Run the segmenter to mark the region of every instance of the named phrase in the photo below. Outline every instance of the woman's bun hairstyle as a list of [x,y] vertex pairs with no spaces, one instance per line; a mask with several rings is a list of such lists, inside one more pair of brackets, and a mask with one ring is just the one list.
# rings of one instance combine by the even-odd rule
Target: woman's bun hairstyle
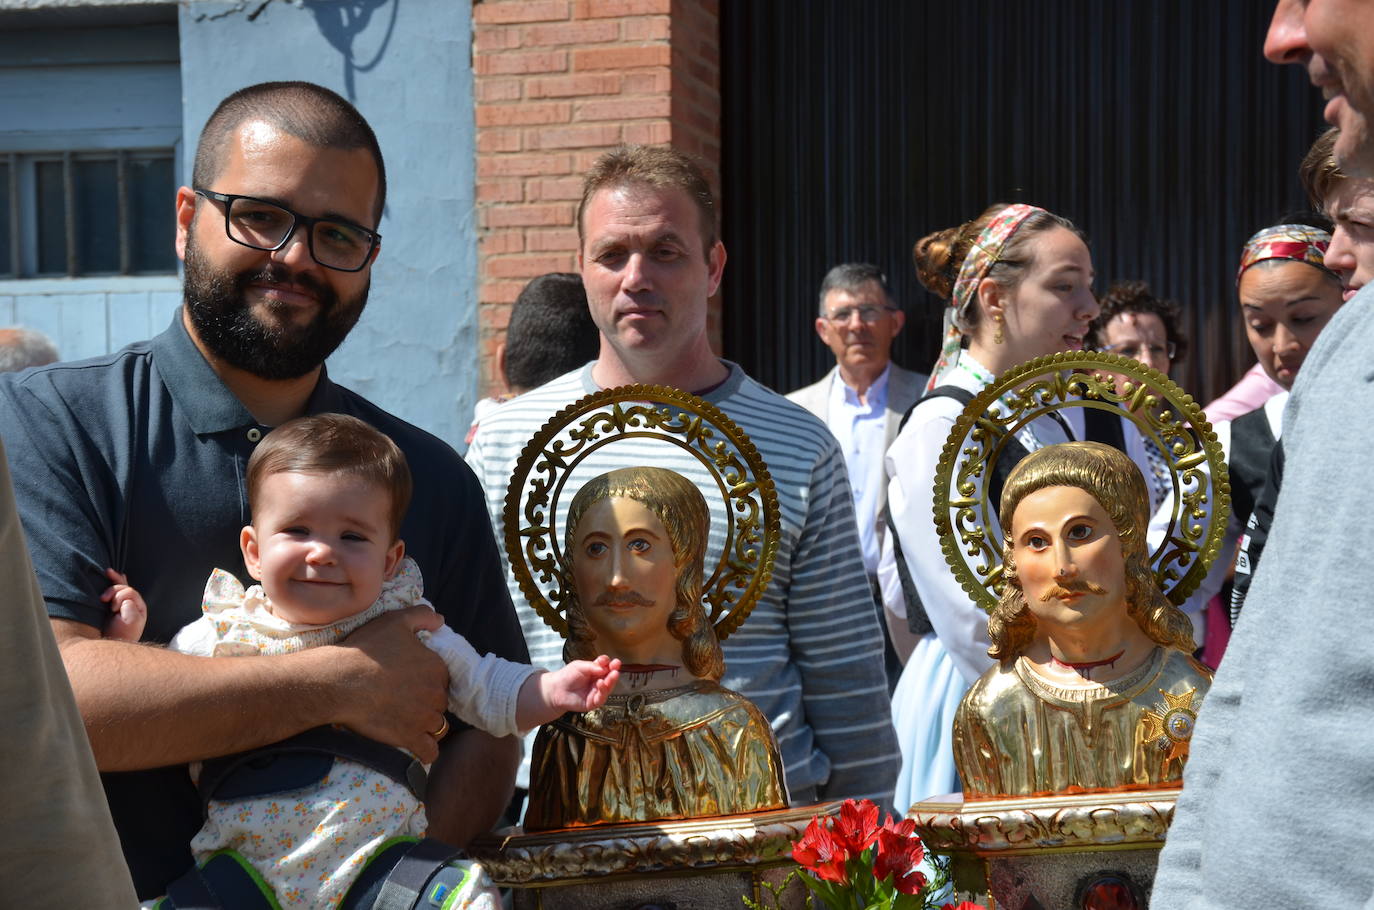
[[1008,206],[1004,203],[996,203],[989,207],[976,218],[957,226],[934,232],[919,239],[913,249],[913,258],[918,278],[923,285],[942,300],[950,301],[959,272],[974,242],[993,217]]

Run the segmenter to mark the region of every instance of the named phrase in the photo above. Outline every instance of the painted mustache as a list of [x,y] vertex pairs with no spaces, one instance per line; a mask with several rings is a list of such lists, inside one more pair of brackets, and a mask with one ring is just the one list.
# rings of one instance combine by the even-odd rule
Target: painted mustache
[[655,602],[646,598],[634,591],[617,592],[605,591],[593,601],[593,606],[627,605],[648,607],[653,606]]
[[1086,580],[1078,582],[1072,582],[1068,588],[1057,584],[1040,595],[1039,600],[1042,602],[1074,595],[1088,594],[1103,595],[1107,593],[1106,589],[1091,581]]

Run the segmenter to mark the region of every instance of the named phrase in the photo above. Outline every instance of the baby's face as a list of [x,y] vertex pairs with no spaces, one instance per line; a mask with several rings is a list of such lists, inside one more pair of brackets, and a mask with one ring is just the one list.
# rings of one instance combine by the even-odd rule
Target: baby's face
[[249,574],[261,583],[276,616],[288,622],[306,624],[331,624],[363,611],[379,597],[383,581],[395,570],[404,549],[399,541],[394,541],[390,525],[391,497],[387,490],[349,474],[282,472],[265,477],[258,490],[252,525],[243,529],[241,543]]

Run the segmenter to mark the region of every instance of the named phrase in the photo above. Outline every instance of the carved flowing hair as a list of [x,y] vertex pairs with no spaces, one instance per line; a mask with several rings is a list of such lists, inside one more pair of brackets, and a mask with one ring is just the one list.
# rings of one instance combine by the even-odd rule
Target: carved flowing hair
[[1103,506],[1117,530],[1125,565],[1127,610],[1146,635],[1157,644],[1189,653],[1196,649],[1189,618],[1163,595],[1151,568],[1147,540],[1149,494],[1143,476],[1133,461],[1118,449],[1095,442],[1073,442],[1043,447],[1022,460],[1008,476],[1003,492],[999,516],[1003,530],[1005,588],[989,619],[990,656],[1003,662],[1016,658],[1034,639],[1037,622],[1027,603],[1016,569],[1013,551],[1012,519],[1019,504],[1028,495],[1047,487],[1068,486],[1085,490]]
[[699,489],[681,474],[662,468],[642,466],[614,470],[596,477],[580,488],[572,500],[566,522],[565,542],[567,585],[566,611],[569,633],[564,649],[564,660],[592,659],[600,653],[595,644],[596,635],[588,623],[577,596],[571,570],[571,561],[577,558],[576,530],[587,510],[597,503],[615,497],[635,500],[654,514],[664,527],[674,555],[676,603],[667,623],[670,633],[683,644],[684,665],[693,676],[718,681],[725,670],[722,651],[702,601],[705,554],[711,520],[707,504]]

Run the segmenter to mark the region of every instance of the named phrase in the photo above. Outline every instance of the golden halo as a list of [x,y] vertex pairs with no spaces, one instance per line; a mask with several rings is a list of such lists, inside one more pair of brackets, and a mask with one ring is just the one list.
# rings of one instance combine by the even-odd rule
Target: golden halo
[[[953,425],[938,462],[934,482],[934,518],[944,557],[966,593],[983,609],[991,611],[1003,590],[1002,540],[994,533],[997,504],[990,504],[982,477],[1017,431],[1036,418],[1071,407],[1097,408],[1128,416],[1165,458],[1174,482],[1173,510],[1164,540],[1151,555],[1151,562],[1163,593],[1177,606],[1199,586],[1219,551],[1229,515],[1230,494],[1224,453],[1200,406],[1165,375],[1123,355],[1094,352],[1066,352],[1029,360],[1004,374],[977,394]],[[1120,391],[1105,371],[1128,377]]]
[[589,394],[559,411],[543,425],[522,450],[508,486],[503,515],[507,555],[523,595],[550,627],[566,638],[566,563],[557,526],[558,504],[568,477],[582,461],[610,442],[631,438],[658,439],[695,457],[715,481],[724,507],[726,534],[719,561],[703,583],[703,599],[718,639],[726,639],[747,617],[770,580],[780,541],[780,513],[774,484],[763,459],[748,436],[717,407],[694,395],[664,385],[628,385]]

